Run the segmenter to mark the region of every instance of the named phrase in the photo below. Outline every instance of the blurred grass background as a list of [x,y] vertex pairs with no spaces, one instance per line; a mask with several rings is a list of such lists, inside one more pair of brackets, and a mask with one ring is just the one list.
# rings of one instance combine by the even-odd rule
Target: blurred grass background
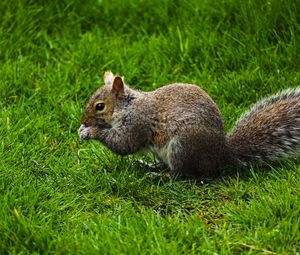
[[200,185],[195,181],[152,179],[147,174],[150,170],[139,164],[140,156],[118,157],[96,142],[79,144],[77,134],[81,116],[90,94],[102,84],[102,74],[106,69],[125,76],[126,82],[136,89],[152,90],[168,83],[179,82],[195,83],[205,89],[218,104],[224,116],[226,130],[230,130],[241,113],[257,100],[285,88],[299,86],[300,36],[300,1],[213,0],[150,0],[114,1],[96,0],[78,1],[4,0],[0,2],[0,133],[0,254],[136,254],[294,254],[299,251],[300,199],[300,170],[296,163],[288,162],[265,171],[257,168]]

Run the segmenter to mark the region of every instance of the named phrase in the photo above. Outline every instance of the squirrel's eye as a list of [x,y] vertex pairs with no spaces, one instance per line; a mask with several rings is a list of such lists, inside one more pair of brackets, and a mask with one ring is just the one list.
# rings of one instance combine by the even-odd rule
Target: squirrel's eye
[[104,110],[105,106],[105,104],[103,103],[97,103],[95,107],[96,111],[100,111]]

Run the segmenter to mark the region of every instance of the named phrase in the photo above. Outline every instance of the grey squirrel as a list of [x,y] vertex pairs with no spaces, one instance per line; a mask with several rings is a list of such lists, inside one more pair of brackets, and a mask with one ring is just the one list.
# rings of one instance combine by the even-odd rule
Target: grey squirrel
[[105,72],[104,77],[105,85],[100,88],[93,94],[88,103],[78,132],[81,139],[97,139],[117,154],[125,155],[134,153],[141,150],[147,150],[153,152],[159,160],[167,164],[172,173],[194,178],[198,176],[206,177],[218,175],[224,167],[236,167],[245,166],[251,163],[269,163],[281,158],[295,156],[300,150],[300,88],[290,89],[262,100],[257,103],[238,120],[236,125],[229,134],[225,134],[221,114],[217,106],[208,94],[196,85],[178,83],[164,86],[151,92],[143,92],[134,90],[125,85],[123,77],[115,76],[110,72]]

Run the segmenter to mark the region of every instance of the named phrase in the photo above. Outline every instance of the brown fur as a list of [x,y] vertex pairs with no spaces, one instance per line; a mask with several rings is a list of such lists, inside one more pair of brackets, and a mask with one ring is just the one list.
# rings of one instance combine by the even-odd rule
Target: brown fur
[[[239,121],[231,133],[226,136],[224,132],[222,117],[217,106],[207,93],[195,85],[187,84],[173,84],[165,86],[151,92],[141,92],[133,90],[124,84],[123,78],[113,75],[110,71],[104,74],[105,85],[96,91],[89,101],[78,133],[82,139],[95,139],[100,141],[112,150],[121,155],[131,154],[143,149],[150,150],[160,159],[167,164],[174,173],[189,176],[208,176],[217,175],[223,167],[244,165],[250,162],[263,162],[277,158],[283,155],[294,155],[300,148],[300,90],[289,91],[269,98],[258,103]],[[97,102],[103,102],[106,108],[102,111],[96,110]]]

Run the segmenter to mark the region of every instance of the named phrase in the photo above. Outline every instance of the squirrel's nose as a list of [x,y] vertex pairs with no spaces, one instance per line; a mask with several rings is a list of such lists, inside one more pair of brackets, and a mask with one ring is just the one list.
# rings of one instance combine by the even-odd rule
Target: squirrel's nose
[[85,117],[83,117],[81,121],[81,125],[82,124],[87,127],[90,126],[90,121]]

